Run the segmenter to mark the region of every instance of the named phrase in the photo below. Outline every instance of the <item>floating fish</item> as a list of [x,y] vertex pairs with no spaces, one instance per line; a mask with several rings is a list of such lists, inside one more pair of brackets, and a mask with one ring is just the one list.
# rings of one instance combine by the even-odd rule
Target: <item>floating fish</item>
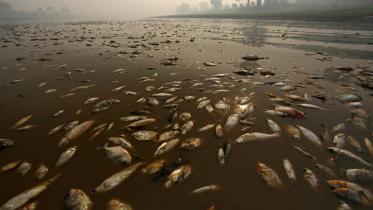
[[167,189],[168,188],[172,186],[177,183],[180,183],[186,180],[190,175],[192,171],[192,170],[191,166],[187,165],[183,165],[173,171],[172,172],[167,178],[167,180],[164,185]]
[[67,209],[74,210],[90,210],[92,207],[92,202],[87,194],[83,191],[79,189],[75,189],[73,188],[68,191],[65,196],[65,206]]
[[295,172],[293,166],[289,160],[288,159],[284,159],[283,161],[283,165],[287,175],[290,180],[292,184],[295,184],[296,180],[296,177]]
[[257,164],[257,171],[268,186],[269,186],[276,189],[282,189],[283,187],[282,181],[280,179],[277,173],[271,168],[270,168],[263,163],[259,162]]
[[78,147],[76,146],[72,146],[74,147],[69,148],[61,154],[56,163],[55,167],[58,167],[64,164],[73,157],[76,152]]
[[69,131],[66,133],[64,137],[60,140],[59,145],[60,146],[66,145],[67,144],[73,140],[79,137],[83,134],[93,125],[95,121],[91,120],[90,121],[86,121],[74,127]]
[[255,132],[251,132],[253,133],[246,133],[242,135],[235,140],[236,143],[243,143],[251,141],[261,141],[273,139],[279,137],[279,134],[275,133],[271,134],[261,133]]

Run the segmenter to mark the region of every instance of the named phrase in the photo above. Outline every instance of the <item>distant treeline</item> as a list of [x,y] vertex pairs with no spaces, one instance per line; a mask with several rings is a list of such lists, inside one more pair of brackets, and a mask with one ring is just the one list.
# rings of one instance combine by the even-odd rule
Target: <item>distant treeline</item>
[[230,4],[223,4],[223,0],[210,0],[210,2],[203,2],[196,6],[192,6],[186,3],[183,3],[176,8],[176,14],[212,14],[237,13],[253,13],[257,14],[261,13],[276,12],[292,11],[301,10],[320,10],[343,9],[353,9],[370,7],[373,8],[373,0],[236,0],[236,3]]
[[69,8],[65,7],[61,9],[58,10],[52,7],[40,8],[35,11],[18,11],[12,8],[11,4],[8,3],[1,0],[0,1],[0,20],[68,20],[71,16]]

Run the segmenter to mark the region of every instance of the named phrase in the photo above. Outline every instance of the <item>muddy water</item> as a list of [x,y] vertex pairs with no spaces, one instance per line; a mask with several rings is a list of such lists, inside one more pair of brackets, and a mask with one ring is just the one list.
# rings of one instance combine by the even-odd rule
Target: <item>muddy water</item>
[[[337,165],[330,164],[328,160],[334,156],[326,150],[327,143],[321,148],[314,145],[303,137],[297,141],[285,132],[278,138],[269,141],[234,144],[225,166],[218,165],[216,156],[218,148],[227,140],[235,140],[242,132],[243,124],[225,132],[222,139],[215,138],[213,131],[198,132],[199,128],[210,123],[224,122],[233,109],[225,115],[217,112],[209,113],[204,109],[197,110],[197,101],[181,102],[177,108],[178,112],[190,112],[195,123],[193,129],[179,138],[200,137],[203,141],[201,148],[185,152],[175,149],[159,157],[173,163],[180,157],[192,166],[192,174],[187,180],[168,189],[163,186],[165,177],[157,180],[138,171],[127,181],[109,192],[95,194],[91,191],[106,178],[128,166],[115,164],[96,148],[103,144],[108,137],[124,134],[148,163],[154,160],[153,155],[159,144],[148,142],[139,142],[132,138],[129,132],[122,129],[127,123],[119,122],[119,118],[128,115],[133,111],[145,109],[151,111],[149,117],[156,118],[157,122],[143,128],[160,132],[166,131],[168,109],[163,100],[159,106],[149,107],[136,101],[142,97],[148,97],[159,91],[145,92],[145,86],[153,85],[158,88],[167,82],[182,81],[181,89],[171,93],[179,97],[191,95],[197,98],[207,96],[213,104],[224,97],[233,105],[235,96],[247,96],[254,92],[252,100],[256,107],[250,118],[254,124],[248,131],[271,133],[264,118],[270,118],[282,127],[286,124],[299,124],[310,129],[319,135],[322,131],[321,123],[333,126],[346,121],[352,108],[333,99],[337,94],[350,93],[362,95],[363,109],[370,112],[373,106],[372,97],[368,95],[369,90],[365,90],[351,83],[335,80],[309,80],[309,75],[322,74],[326,68],[338,66],[350,66],[355,68],[373,65],[362,52],[349,56],[340,56],[326,53],[321,55],[305,50],[308,46],[320,44],[320,39],[295,43],[304,49],[294,49],[275,44],[271,40],[281,43],[281,39],[271,38],[279,25],[255,22],[256,28],[247,27],[247,22],[194,20],[149,20],[134,22],[22,25],[2,26],[0,36],[3,46],[0,50],[0,98],[0,138],[14,139],[14,147],[0,151],[0,166],[15,160],[28,160],[33,162],[33,168],[27,175],[21,176],[14,170],[0,175],[0,204],[40,182],[33,177],[34,170],[42,162],[51,167],[47,178],[62,172],[62,177],[36,199],[39,204],[38,209],[64,209],[64,195],[71,188],[79,188],[88,193],[92,200],[94,209],[104,209],[110,198],[117,198],[129,204],[135,209],[206,209],[211,201],[219,209],[336,209],[339,202],[325,183],[329,177],[317,169],[311,161],[293,149],[295,143],[305,147],[325,165],[331,168],[342,179],[346,179],[343,170],[350,168],[360,168],[364,166],[347,159],[341,159]],[[263,112],[276,104],[270,101],[266,93],[271,92],[283,97],[286,92],[278,91],[279,87],[259,84],[255,82],[284,82],[290,85],[298,85],[298,89],[290,93],[302,96],[306,93],[311,96],[321,92],[327,95],[326,103],[313,98],[310,103],[324,107],[326,111],[298,108],[306,113],[306,118],[300,120],[267,115]],[[115,122],[114,128],[90,141],[90,131],[61,149],[57,145],[65,132],[48,135],[49,130],[60,124],[74,120],[96,120],[95,126],[105,123]],[[216,88],[211,81],[205,80],[217,74],[228,73],[244,67],[251,68],[272,69],[276,74],[271,77],[256,76],[245,77],[234,74],[220,78],[223,87]],[[260,161],[277,171],[286,188],[278,192],[267,186],[256,172],[256,165]],[[346,123],[345,134],[355,137],[362,145],[365,152],[357,155],[368,161],[373,162],[363,142],[364,137],[371,137],[372,126],[365,129]],[[92,97],[103,99],[116,98],[122,101],[108,110],[95,114],[91,113],[95,104],[84,105],[84,101]],[[322,190],[315,193],[303,180],[303,167],[313,170],[320,179]],[[61,153],[68,147],[78,145],[77,154],[62,167],[55,169],[54,164]],[[38,126],[28,131],[14,131],[10,129],[16,121],[29,114],[34,115],[30,123]],[[283,158],[289,159],[294,165],[297,177],[296,186],[291,185],[282,166]],[[189,194],[193,189],[215,183],[222,188],[216,192],[196,195]],[[239,58],[247,54],[255,54],[270,58],[253,62],[245,61]],[[74,91],[75,96],[60,98],[74,87],[95,84],[92,88]],[[159,63],[173,55],[179,58],[175,66],[165,66]],[[112,89],[123,85],[125,91],[135,91],[138,95],[125,95],[123,91],[113,92]],[[156,80],[143,83],[138,82],[139,77],[150,77]],[[361,205],[348,202],[353,209],[369,209]],[[212,94],[210,90],[226,89],[230,92]],[[125,74],[111,74],[115,69],[126,69]],[[204,66],[203,62],[216,62],[218,66],[210,67]],[[53,117],[54,113],[62,109],[66,110],[61,116]],[[9,84],[14,79],[25,79],[20,84]],[[195,81],[203,82],[201,86],[190,88]],[[58,89],[53,93],[46,94],[45,89]],[[136,57],[131,53],[136,50],[142,51]],[[301,26],[309,31],[315,30],[307,25]],[[364,50],[373,51],[367,43]],[[257,44],[247,43],[242,40],[252,40]],[[345,149],[356,152],[348,144]],[[366,187],[372,189],[373,185],[362,183]],[[38,61],[39,58],[46,58],[51,61]],[[48,83],[39,89],[40,82]],[[356,43],[350,42],[351,48],[355,48]],[[159,45],[150,45],[151,42],[159,42]],[[195,42],[190,42],[191,37],[196,37]],[[368,27],[364,33],[371,34]],[[334,48],[344,55],[342,49]],[[80,116],[74,113],[81,109]],[[318,29],[327,33],[329,29]],[[353,34],[355,29],[351,29],[348,33]],[[81,73],[74,69],[84,69]],[[65,69],[60,65],[68,65]],[[65,72],[72,72],[70,76]]]

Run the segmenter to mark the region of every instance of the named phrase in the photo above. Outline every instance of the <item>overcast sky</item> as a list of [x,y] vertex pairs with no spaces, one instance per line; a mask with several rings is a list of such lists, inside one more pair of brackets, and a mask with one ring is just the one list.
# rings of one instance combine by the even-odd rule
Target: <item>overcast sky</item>
[[[65,6],[69,7],[72,13],[110,18],[133,18],[154,16],[159,15],[174,14],[176,6],[184,2],[194,5],[198,5],[202,1],[208,2],[211,0],[3,0],[10,3],[11,3],[13,7],[18,10],[35,10],[41,7],[51,6],[59,9]],[[223,3],[232,3],[237,0],[223,0]]]

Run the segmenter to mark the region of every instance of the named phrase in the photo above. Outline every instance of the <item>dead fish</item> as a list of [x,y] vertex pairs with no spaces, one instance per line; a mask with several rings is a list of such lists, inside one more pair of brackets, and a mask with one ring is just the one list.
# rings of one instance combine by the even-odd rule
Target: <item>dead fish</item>
[[297,139],[299,139],[301,134],[299,130],[294,126],[287,124],[289,125],[286,125],[284,126],[286,131],[287,131],[287,133],[291,135],[293,137]]
[[280,136],[276,133],[272,134],[261,133],[255,132],[251,132],[253,133],[246,133],[242,135],[235,140],[236,143],[243,143],[251,141],[261,141],[273,139],[278,137]]
[[36,127],[35,125],[27,125],[19,127],[15,130],[20,131],[26,131],[32,129]]
[[38,179],[43,179],[45,177],[49,170],[47,166],[43,163],[42,162],[36,170],[34,174],[34,176]]
[[307,184],[315,191],[320,191],[321,189],[321,184],[320,186],[319,181],[314,172],[309,169],[305,168],[304,169],[304,178]]
[[364,141],[366,146],[368,150],[371,155],[372,157],[373,155],[373,144],[372,143],[368,138],[364,138]]
[[64,122],[63,124],[61,124],[53,128],[49,131],[48,135],[52,135],[56,133],[57,132],[62,130],[65,124]]
[[127,86],[122,85],[124,86],[120,86],[118,87],[113,89],[112,92],[116,92],[121,90],[125,88]]
[[287,117],[288,115],[282,112],[274,110],[267,110],[263,112],[269,115],[283,117]]
[[14,146],[14,141],[13,141],[9,139],[0,139],[0,150],[6,149],[11,147]]
[[183,165],[173,171],[172,172],[167,178],[167,180],[164,185],[167,189],[168,188],[172,186],[177,183],[180,183],[186,180],[190,175],[192,171],[192,170],[191,166],[187,165]]
[[283,165],[287,175],[293,185],[294,185],[296,181],[296,177],[295,172],[293,166],[289,160],[288,159],[284,159],[283,161]]
[[22,161],[18,160],[16,161],[14,161],[4,165],[0,168],[0,174],[3,173],[4,173],[11,170],[16,168]]
[[282,181],[280,179],[277,173],[271,168],[270,168],[263,163],[259,162],[257,164],[257,171],[262,178],[268,186],[269,186],[276,189],[282,189],[283,187]]
[[362,148],[360,144],[356,139],[351,136],[348,136],[346,139],[347,142],[353,147],[354,147],[355,150],[359,152],[362,152]]
[[189,121],[192,117],[192,115],[191,114],[187,112],[184,112],[179,115],[180,120],[185,121],[183,122]]
[[176,147],[179,143],[180,139],[176,138],[177,139],[173,139],[163,143],[159,146],[154,154],[154,158],[155,157],[159,156],[167,152]]
[[372,206],[372,201],[370,200],[371,198],[366,197],[363,192],[348,188],[338,188],[332,191],[335,195],[339,197],[349,199],[347,200],[355,201],[355,202],[370,206]]
[[18,166],[17,171],[18,173],[23,176],[27,174],[31,169],[32,167],[32,163],[28,161],[24,161]]
[[311,104],[307,104],[303,103],[301,104],[295,104],[298,106],[304,108],[314,109],[321,110],[326,110],[326,109],[316,105]]
[[222,138],[224,134],[223,129],[220,123],[218,123],[215,128],[215,136],[218,138]]
[[238,123],[239,122],[240,114],[236,113],[234,113],[229,116],[228,117],[225,124],[225,128],[229,129],[233,129]]
[[48,83],[46,82],[42,82],[38,84],[38,86],[39,88],[44,86]]
[[217,185],[209,185],[207,186],[201,187],[196,189],[192,191],[192,194],[199,194],[208,192],[212,192],[217,191],[220,187]]
[[130,164],[132,160],[132,158],[129,152],[121,146],[116,146],[108,147],[106,143],[103,147],[103,149],[107,157],[113,161],[114,163],[119,164],[125,163],[126,164]]
[[73,188],[68,191],[65,196],[65,206],[67,209],[76,210],[90,210],[92,207],[92,202],[87,194],[83,191],[79,189],[75,189]]
[[274,133],[281,133],[281,129],[279,125],[270,119],[266,118],[268,119],[266,119],[269,126]]
[[345,146],[346,141],[345,138],[346,140],[345,134],[341,133],[339,133],[335,135],[333,139],[333,141],[334,145],[338,148],[343,148],[344,144]]
[[225,102],[221,100],[214,104],[215,109],[221,110],[225,112],[226,112],[230,109],[230,105]]
[[38,205],[38,201],[34,201],[36,202],[32,202],[27,204],[19,209],[20,210],[33,210],[37,209]]
[[72,146],[74,147],[69,148],[61,154],[56,163],[55,167],[58,167],[64,164],[73,157],[73,156],[76,152],[78,147],[76,146]]
[[79,124],[79,121],[74,121],[70,122],[63,127],[63,130],[68,131],[70,130]]
[[318,159],[313,155],[305,148],[299,145],[295,145],[292,147],[303,155],[317,162],[318,162]]
[[331,132],[338,132],[344,130],[346,126],[345,127],[345,123],[341,123],[336,125],[331,129]]
[[300,130],[305,137],[312,143],[319,146],[322,146],[322,144],[318,136],[310,130],[299,125],[295,126]]
[[124,148],[126,149],[133,150],[134,150],[134,147],[133,146],[126,138],[122,137],[110,137],[106,140],[110,143],[115,145],[119,145]]
[[215,125],[216,124],[214,124],[208,124],[202,127],[197,131],[202,132],[212,129]]
[[360,101],[363,99],[359,96],[351,94],[342,94],[344,95],[340,95],[334,98],[336,98],[336,99],[343,103],[348,103]]
[[108,203],[106,209],[107,210],[132,210],[132,207],[125,203],[124,203],[117,199],[111,199]]
[[210,100],[207,100],[200,102],[197,107],[197,109],[202,109],[203,108],[210,103]]
[[55,117],[56,117],[64,113],[64,110],[60,110],[58,111],[52,115]]
[[290,107],[282,106],[276,106],[274,110],[285,114],[293,118],[298,118],[300,119],[305,118],[305,114],[302,112],[296,109]]
[[331,177],[335,177],[336,175],[333,170],[328,167],[325,166],[318,163],[315,163],[316,167],[327,175]]
[[136,128],[151,124],[152,123],[156,122],[156,119],[152,118],[146,118],[148,119],[139,120],[132,123],[127,126],[129,128]]
[[373,172],[372,170],[364,169],[347,169],[346,171],[346,175],[349,180],[354,181],[368,182],[372,182],[373,180]]
[[350,206],[349,205],[342,201],[341,200],[339,207],[338,205],[337,210],[352,210]]
[[166,132],[165,132],[159,135],[157,142],[163,142],[174,138],[179,135],[180,132],[178,131],[168,131]]
[[364,160],[351,152],[343,149],[341,149],[334,147],[328,147],[328,149],[329,151],[338,155],[341,155],[356,161],[368,167],[372,167],[373,165]]
[[44,92],[47,94],[53,93],[57,91],[57,89],[49,89]]
[[138,131],[131,134],[136,140],[141,141],[154,141],[156,138],[158,134],[158,133],[154,131],[140,130],[142,131]]
[[179,148],[183,150],[188,150],[199,147],[201,144],[201,139],[199,138],[187,138],[189,139],[185,139],[181,144]]
[[146,100],[145,98],[145,103],[149,106],[158,106],[159,104],[159,103],[158,99],[154,98],[147,98]]
[[217,64],[216,63],[208,62],[207,62],[202,63],[206,66],[210,67],[217,66]]
[[97,97],[95,97],[87,99],[84,103],[86,105],[93,103],[99,100],[101,98]]
[[87,121],[86,121],[74,127],[69,131],[66,133],[64,137],[60,140],[59,145],[60,146],[68,144],[71,141],[77,138],[83,134],[93,125],[95,121],[91,120]]
[[134,164],[131,166],[114,174],[106,179],[97,187],[92,191],[96,193],[101,192],[105,192],[110,190],[116,187],[125,181],[144,163],[141,162],[137,162],[139,163]]
[[32,118],[32,115],[27,115],[27,116],[19,120],[13,125],[12,130],[14,130],[18,128],[27,122]]
[[188,121],[180,128],[181,132],[181,134],[185,135],[185,134],[193,128],[194,124],[195,123],[191,120]]
[[129,116],[122,117],[118,120],[124,121],[122,122],[126,122],[137,121],[147,119],[147,117],[142,115],[133,115]]
[[157,160],[145,166],[142,170],[143,173],[151,175],[156,173],[158,172],[165,166],[166,162],[165,160],[161,159],[162,160]]
[[220,165],[224,165],[225,163],[225,154],[223,148],[219,147],[218,150],[217,155],[217,159]]
[[94,132],[89,138],[89,140],[92,140],[98,136],[106,130],[106,127],[107,123],[104,123],[103,125],[98,128],[93,129],[92,133],[93,132]]
[[44,182],[43,182],[28,190],[27,190],[20,194],[12,198],[5,203],[0,207],[1,210],[15,210],[21,207],[34,198],[38,196],[42,193],[55,181],[62,175],[58,174],[53,177]]

